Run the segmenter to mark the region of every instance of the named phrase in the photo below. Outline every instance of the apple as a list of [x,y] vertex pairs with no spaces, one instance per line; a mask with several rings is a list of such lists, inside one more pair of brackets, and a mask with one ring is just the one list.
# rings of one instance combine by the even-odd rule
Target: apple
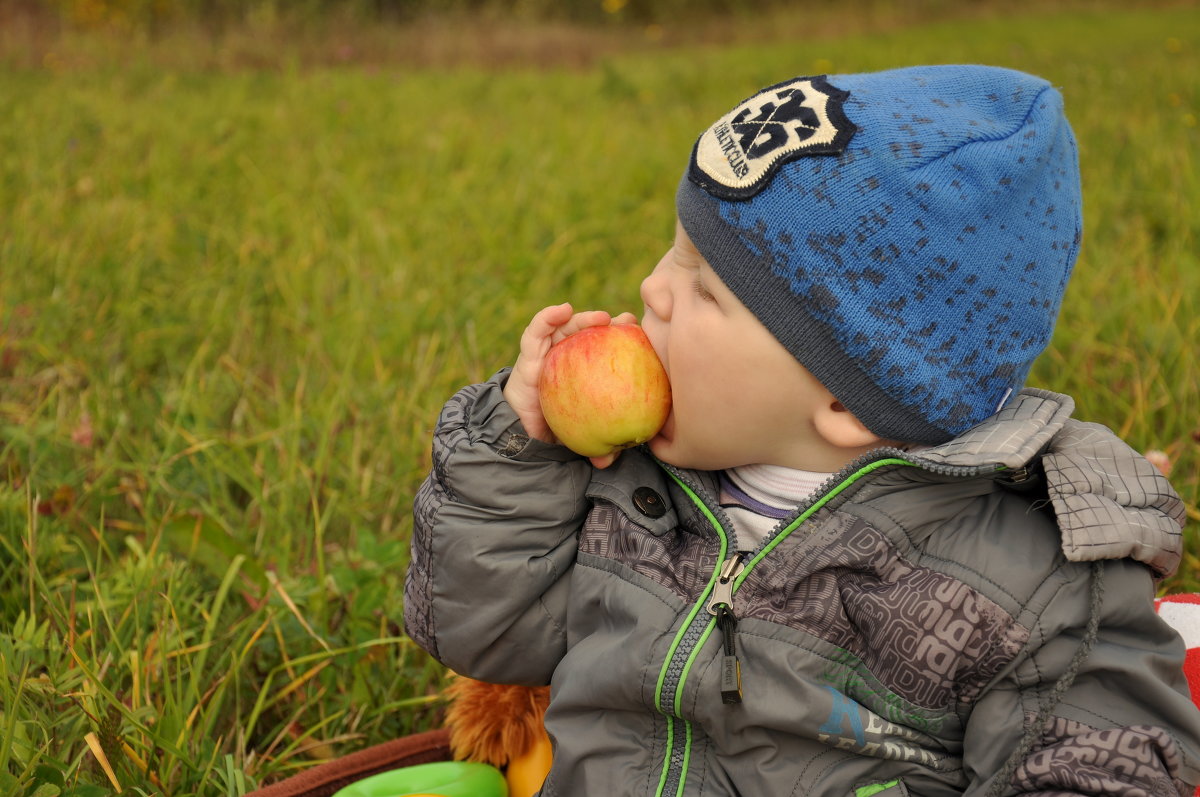
[[539,394],[543,416],[558,440],[573,451],[586,457],[602,457],[650,440],[665,423],[671,407],[671,392],[667,374],[642,328],[634,323],[588,327],[557,342],[548,352],[539,379]]

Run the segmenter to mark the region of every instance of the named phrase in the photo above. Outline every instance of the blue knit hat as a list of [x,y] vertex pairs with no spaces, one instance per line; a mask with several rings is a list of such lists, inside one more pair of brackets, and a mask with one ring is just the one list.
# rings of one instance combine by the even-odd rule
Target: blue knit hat
[[676,199],[682,227],[719,276],[779,341],[874,433],[884,438],[924,443],[944,442],[991,415],[1023,384],[1033,360],[1048,344],[1083,232],[1076,146],[1058,94],[1045,80],[1011,70],[979,66],[931,66],[865,74],[797,78],[762,90],[722,117],[698,139]]

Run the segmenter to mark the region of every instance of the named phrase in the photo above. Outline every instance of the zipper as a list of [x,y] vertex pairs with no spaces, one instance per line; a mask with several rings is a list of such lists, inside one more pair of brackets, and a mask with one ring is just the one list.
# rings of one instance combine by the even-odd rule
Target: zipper
[[[656,686],[655,705],[667,721],[666,749],[660,779],[655,793],[656,797],[682,796],[690,763],[692,724],[682,718],[681,704],[683,688],[691,666],[713,630],[713,620],[700,612],[719,580],[720,567],[713,572],[697,601],[693,605],[668,649]],[[661,466],[684,491],[707,519],[717,535],[719,546],[718,560],[724,564],[731,540],[725,526],[699,496],[702,490],[675,468],[660,462]],[[681,734],[684,740],[676,739]]]
[[[655,795],[682,797],[690,762],[693,725],[682,717],[682,694],[691,668],[714,629],[720,628],[723,647],[721,685],[723,703],[735,704],[741,701],[740,663],[736,654],[736,615],[733,610],[734,594],[754,567],[780,543],[816,512],[866,475],[886,466],[919,466],[906,458],[906,451],[883,447],[853,461],[832,477],[789,519],[784,520],[750,555],[748,562],[740,552],[729,555],[732,539],[722,520],[728,521],[718,507],[715,514],[700,496],[702,490],[677,469],[660,461],[660,465],[684,491],[709,522],[719,541],[718,566],[692,607],[668,649],[656,686],[655,705],[667,720],[667,739],[662,771]],[[982,469],[940,465],[923,461],[919,467],[945,475],[973,475]]]
[[1001,465],[966,466],[947,465],[926,459],[899,448],[889,446],[875,449],[850,462],[815,489],[807,501],[799,505],[793,514],[783,519],[759,544],[750,556],[756,561],[761,553],[777,545],[779,534],[785,536],[795,529],[790,528],[798,519],[807,517],[814,509],[825,504],[838,493],[866,473],[859,473],[865,469],[869,472],[877,468],[874,463],[911,465],[937,475],[957,477],[970,477],[996,473],[1007,470]]
[[721,668],[721,691],[723,704],[741,703],[741,681],[740,664],[737,659],[735,634],[737,621],[733,608],[734,579],[744,570],[743,554],[739,552],[728,559],[722,567],[712,594],[712,599],[708,602],[707,611],[716,618],[717,629],[722,633],[723,654]]

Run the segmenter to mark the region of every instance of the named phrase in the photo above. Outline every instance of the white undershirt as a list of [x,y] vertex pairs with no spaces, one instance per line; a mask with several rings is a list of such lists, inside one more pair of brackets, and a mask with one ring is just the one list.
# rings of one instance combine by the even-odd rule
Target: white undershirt
[[789,516],[831,477],[831,473],[812,472],[772,465],[749,465],[723,471],[720,475],[720,504],[734,525],[740,551],[752,551],[784,518]]

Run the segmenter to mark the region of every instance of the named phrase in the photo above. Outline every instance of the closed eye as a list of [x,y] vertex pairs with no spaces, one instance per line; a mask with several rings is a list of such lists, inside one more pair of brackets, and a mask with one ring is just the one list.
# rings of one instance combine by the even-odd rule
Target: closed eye
[[694,291],[702,300],[710,302],[715,301],[715,297],[705,288],[699,277],[698,277],[693,280],[693,287]]

